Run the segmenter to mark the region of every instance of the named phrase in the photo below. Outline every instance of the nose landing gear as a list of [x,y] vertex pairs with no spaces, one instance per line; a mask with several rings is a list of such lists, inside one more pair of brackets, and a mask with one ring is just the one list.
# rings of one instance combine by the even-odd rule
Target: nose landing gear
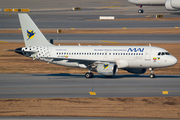
[[138,10],[138,13],[143,13],[145,11],[142,9],[142,5],[138,6],[141,8]]

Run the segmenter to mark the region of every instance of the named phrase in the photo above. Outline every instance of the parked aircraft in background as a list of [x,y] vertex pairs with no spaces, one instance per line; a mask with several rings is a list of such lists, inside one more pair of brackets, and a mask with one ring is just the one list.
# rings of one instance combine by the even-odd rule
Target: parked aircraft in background
[[151,72],[150,77],[154,79],[153,69],[156,68],[166,67],[174,65],[177,63],[177,59],[173,56],[168,53],[168,51],[162,48],[149,46],[57,46],[49,43],[47,40],[32,20],[27,13],[19,13],[20,24],[22,29],[23,36],[26,47],[16,48],[15,52],[26,56],[32,58],[34,61],[35,59],[59,65],[73,67],[85,68],[90,70],[85,74],[85,78],[91,78],[95,75],[90,71],[94,71],[100,74],[107,76],[111,76],[115,75],[118,71],[118,69],[122,69],[127,71],[131,73],[140,74],[145,73],[148,67]]
[[166,9],[170,11],[176,11],[180,10],[180,0],[128,0],[129,2],[134,4],[140,7],[140,10],[139,8],[138,13],[143,13],[144,12],[142,8],[142,6],[165,6]]

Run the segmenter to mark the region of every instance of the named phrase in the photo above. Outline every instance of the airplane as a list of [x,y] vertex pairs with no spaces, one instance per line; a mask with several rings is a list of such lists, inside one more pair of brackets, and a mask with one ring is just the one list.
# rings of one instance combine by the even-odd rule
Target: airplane
[[129,2],[136,5],[140,7],[140,10],[139,8],[138,13],[143,13],[144,11],[142,8],[142,6],[165,6],[166,9],[170,11],[176,11],[180,10],[180,0],[128,0]]
[[[90,71],[94,71],[100,74],[108,77],[115,75],[118,71],[118,69],[122,69],[127,71],[131,73],[140,74],[144,74],[149,67],[150,72],[151,70],[150,78],[154,78],[156,76],[153,72],[154,69],[157,68],[167,67],[175,65],[177,61],[176,57],[170,55],[168,51],[164,49],[159,47],[147,46],[80,46],[82,45],[76,46],[57,46],[50,43],[48,41],[35,24],[32,20],[27,13],[18,13],[20,23],[22,30],[23,38],[25,43],[25,47],[18,48],[14,50],[17,53],[33,59],[33,60],[37,59],[49,63],[65,66],[83,68],[90,69],[85,75],[86,78],[93,78],[94,74]],[[30,31],[33,34],[29,34]]]

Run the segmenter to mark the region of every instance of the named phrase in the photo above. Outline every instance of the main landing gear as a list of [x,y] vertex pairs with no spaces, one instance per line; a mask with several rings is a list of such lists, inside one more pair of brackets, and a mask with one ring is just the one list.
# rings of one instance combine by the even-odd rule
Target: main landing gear
[[85,75],[86,78],[93,78],[94,76],[94,75],[89,68],[89,73],[88,71]]
[[150,72],[151,70],[150,77],[151,78],[155,78],[155,74],[153,74],[153,68],[149,68]]
[[142,5],[138,6],[141,8],[138,10],[138,13],[143,13],[145,11],[142,9]]

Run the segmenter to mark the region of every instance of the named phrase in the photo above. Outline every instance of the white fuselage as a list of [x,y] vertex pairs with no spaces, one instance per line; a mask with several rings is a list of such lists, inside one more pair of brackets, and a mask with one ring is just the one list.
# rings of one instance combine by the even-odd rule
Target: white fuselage
[[141,5],[159,5],[157,6],[161,5],[165,5],[166,0],[128,0],[129,2],[134,4]]
[[[174,56],[170,55],[162,54],[164,55],[158,55],[159,51],[161,53],[168,53],[165,49],[157,47],[145,46],[33,46],[31,47],[23,47],[22,50],[26,51],[36,51],[36,53],[30,55],[29,57],[48,62],[60,65],[72,67],[88,68],[84,61],[91,61],[112,62],[117,64],[118,68],[153,68],[166,67],[171,66],[177,63],[177,59]],[[62,60],[55,60],[50,58],[61,59],[62,57]],[[67,58],[68,60],[65,59]]]

